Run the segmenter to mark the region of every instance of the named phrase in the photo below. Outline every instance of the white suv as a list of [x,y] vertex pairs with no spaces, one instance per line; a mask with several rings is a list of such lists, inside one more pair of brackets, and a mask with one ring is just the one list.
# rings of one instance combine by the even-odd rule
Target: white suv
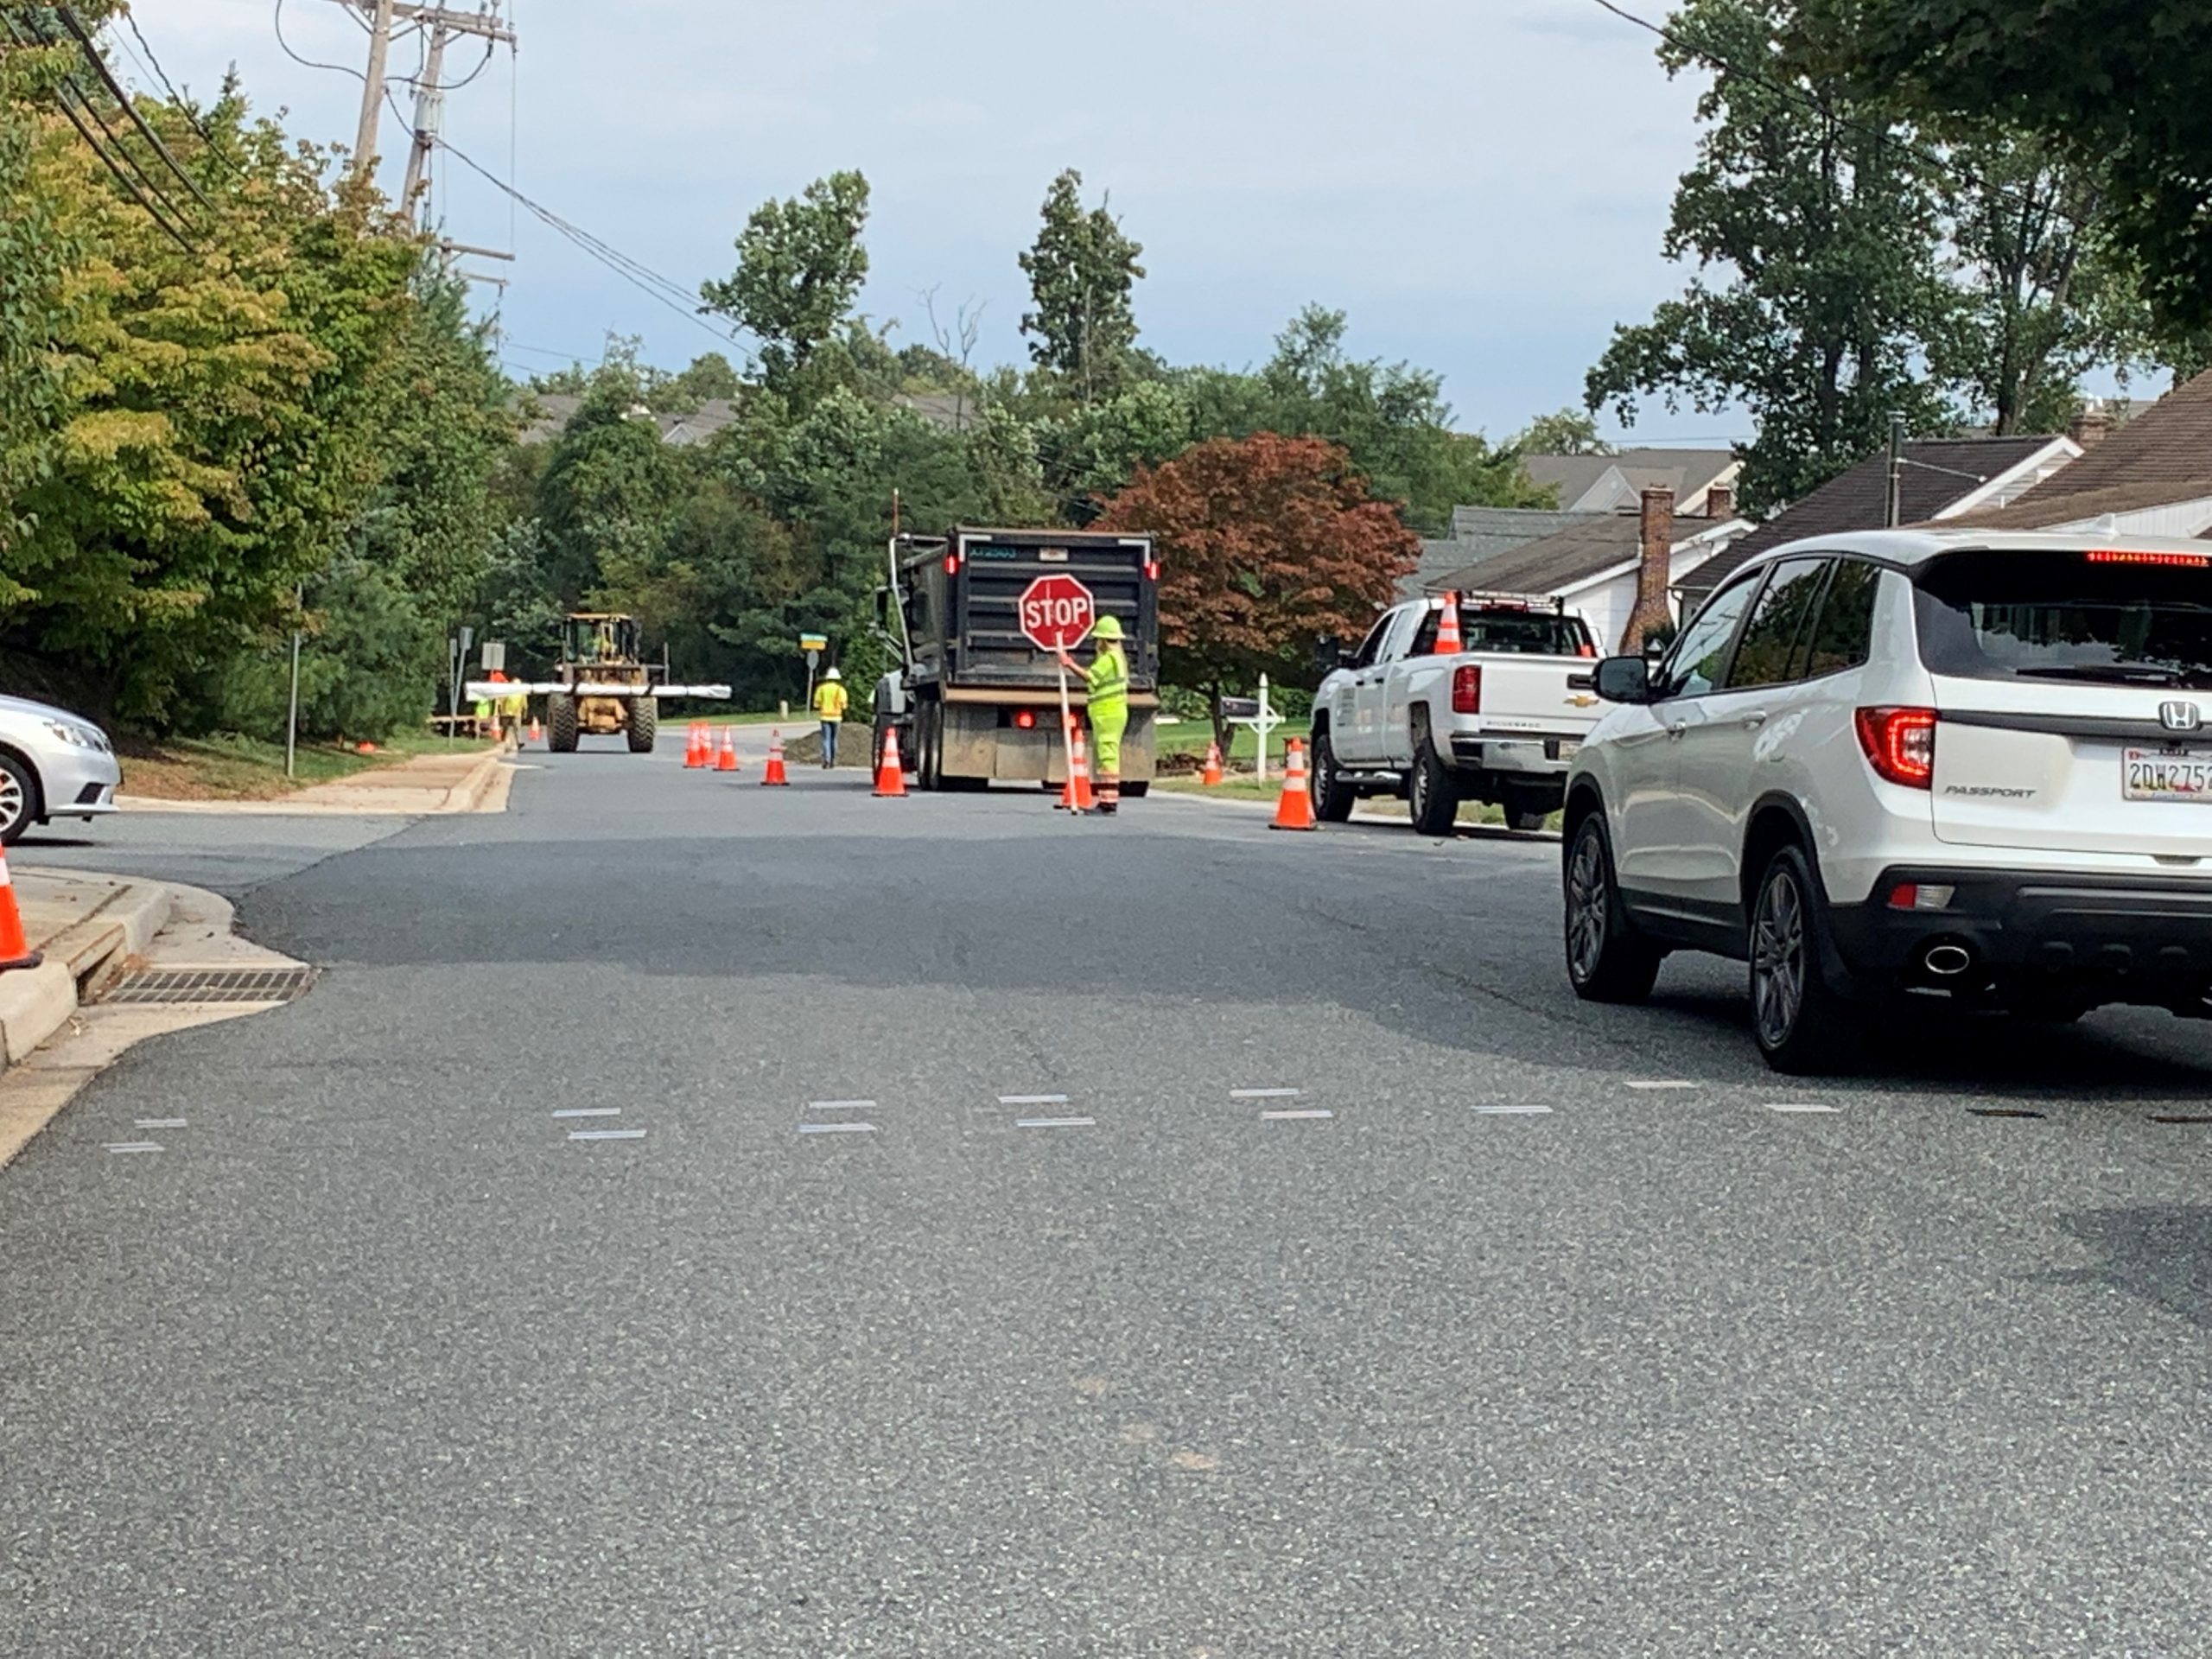
[[2133,1002],[2212,1018],[2212,546],[2202,542],[1882,531],[1790,543],[1750,562],[1713,595],[1656,668],[1634,657],[1605,659],[1593,684],[1613,708],[1586,741],[1568,780],[1565,814],[1565,954],[1574,989],[1593,1001],[1641,1001],[1669,950],[1700,949],[1748,961],[1755,1034],[1769,1063],[1787,1072],[1829,1069],[1850,1054],[1864,1009],[1898,993],[1933,989],[2043,1019],[2071,1019],[2103,1002]]

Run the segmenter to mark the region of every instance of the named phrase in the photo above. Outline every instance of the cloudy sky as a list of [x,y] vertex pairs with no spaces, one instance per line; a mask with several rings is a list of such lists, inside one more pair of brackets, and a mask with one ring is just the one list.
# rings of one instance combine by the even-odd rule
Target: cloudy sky
[[[1534,414],[1574,402],[1615,321],[1639,319],[1683,280],[1658,254],[1672,183],[1691,156],[1694,85],[1668,82],[1644,34],[1583,0],[1092,0],[1080,5],[988,0],[505,0],[521,41],[449,98],[447,138],[537,202],[688,289],[730,268],[732,237],[753,207],[837,168],[859,168],[874,188],[867,312],[901,321],[895,340],[926,337],[919,292],[984,306],[979,360],[1014,359],[1026,289],[1016,263],[1052,175],[1074,165],[1145,245],[1138,312],[1145,341],[1173,360],[1246,365],[1264,358],[1281,322],[1309,300],[1348,310],[1352,348],[1439,370],[1462,425],[1503,436]],[[521,371],[598,357],[608,330],[645,336],[648,359],[677,366],[715,341],[448,162],[436,202],[453,238],[517,251],[502,308],[505,356]],[[172,77],[204,94],[235,64],[254,100],[304,137],[350,143],[361,96],[357,76],[293,61],[276,34],[301,57],[359,68],[365,35],[336,0],[135,0],[140,26]],[[1651,409],[1638,436],[1721,439],[1743,423]],[[419,43],[404,40],[392,55],[396,73],[415,71]],[[448,78],[474,67],[478,48],[456,45]],[[392,118],[382,150],[404,149]]]

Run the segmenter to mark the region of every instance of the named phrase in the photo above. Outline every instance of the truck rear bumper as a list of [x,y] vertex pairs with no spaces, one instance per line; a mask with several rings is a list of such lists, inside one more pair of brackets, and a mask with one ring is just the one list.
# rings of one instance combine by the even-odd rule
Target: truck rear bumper
[[1579,735],[1506,739],[1453,735],[1449,742],[1455,769],[1518,774],[1563,780],[1580,745]]

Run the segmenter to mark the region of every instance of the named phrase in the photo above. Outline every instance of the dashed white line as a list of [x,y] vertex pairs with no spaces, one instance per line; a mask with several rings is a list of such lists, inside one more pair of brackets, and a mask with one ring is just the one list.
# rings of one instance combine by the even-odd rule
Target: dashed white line
[[1262,1121],[1282,1121],[1332,1119],[1335,1114],[1330,1109],[1264,1110],[1258,1115]]
[[809,1109],[818,1111],[855,1109],[872,1109],[876,1108],[878,1103],[872,1099],[854,1099],[850,1100],[819,1100],[808,1102]]
[[1000,1104],[1008,1106],[1055,1105],[1067,1103],[1069,1097],[1064,1094],[1018,1095],[1001,1095],[997,1097]]
[[105,1148],[111,1154],[131,1154],[159,1152],[162,1148],[157,1143],[140,1141],[142,1142],[108,1143]]
[[619,1116],[623,1109],[618,1107],[598,1108],[556,1109],[550,1115],[555,1120]]
[[1767,1103],[1765,1109],[1780,1114],[1833,1114],[1841,1109],[1834,1105],[1814,1103]]
[[1022,1128],[1053,1128],[1090,1127],[1095,1126],[1096,1119],[1089,1116],[1070,1116],[1046,1118],[1028,1118],[1017,1120],[1016,1127]]
[[873,1134],[878,1132],[877,1126],[866,1122],[848,1121],[820,1123],[806,1123],[798,1126],[798,1133],[804,1135],[832,1134]]
[[134,1120],[133,1127],[139,1129],[175,1129],[188,1127],[187,1120],[181,1117],[172,1118],[150,1118]]
[[570,1130],[567,1138],[572,1141],[627,1141],[645,1138],[646,1131],[641,1128],[618,1129]]
[[1676,1090],[1694,1089],[1697,1086],[1695,1083],[1687,1080],[1627,1080],[1626,1086],[1630,1089],[1640,1090]]
[[1301,1090],[1296,1088],[1252,1088],[1249,1089],[1231,1089],[1229,1097],[1235,1099],[1290,1098],[1300,1096]]
[[1551,1115],[1554,1109],[1550,1105],[1530,1103],[1518,1104],[1478,1104],[1470,1109],[1478,1115]]

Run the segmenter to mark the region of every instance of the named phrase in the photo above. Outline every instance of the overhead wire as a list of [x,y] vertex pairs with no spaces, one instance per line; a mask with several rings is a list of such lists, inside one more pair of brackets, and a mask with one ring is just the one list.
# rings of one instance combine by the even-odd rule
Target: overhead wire
[[110,67],[93,39],[69,6],[54,8],[61,22],[77,41],[85,58],[111,93],[127,118],[167,166],[204,208],[213,206],[152,127],[147,123],[123,87],[116,80]]

